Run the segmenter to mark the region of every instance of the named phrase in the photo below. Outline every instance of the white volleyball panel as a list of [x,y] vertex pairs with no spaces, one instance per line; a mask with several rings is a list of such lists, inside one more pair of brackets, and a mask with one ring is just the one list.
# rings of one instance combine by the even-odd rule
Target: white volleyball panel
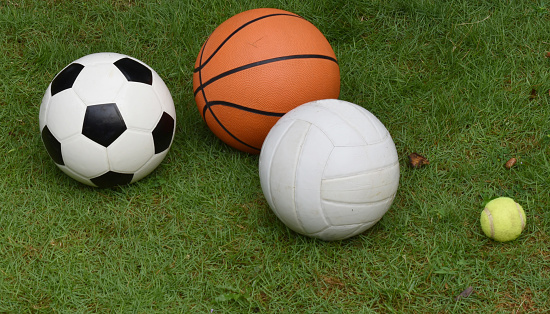
[[355,229],[353,233],[347,235],[349,236],[346,237],[352,237],[361,233],[362,233],[367,230],[374,226],[380,219],[379,220],[373,221],[367,223],[361,224],[361,226],[360,227]]
[[366,225],[362,224],[357,224],[342,226],[333,226],[315,234],[309,235],[327,241],[340,240],[345,239],[358,234],[364,231],[373,225],[364,226]]
[[315,114],[307,117],[311,122],[321,127],[333,142],[335,146],[357,146],[367,144],[374,144],[384,140],[389,134],[383,124],[371,113],[367,110],[357,105],[344,101],[331,99],[321,100],[308,103],[308,106],[317,107]]
[[[371,113],[367,110],[357,105],[350,103],[344,102],[351,105],[331,105],[331,102],[323,101],[323,106],[333,114],[339,117],[346,122],[347,127],[354,130],[358,135],[359,133],[365,144],[371,145],[383,141],[389,134],[389,133],[381,122]],[[350,146],[346,144],[341,146]]]
[[[345,117],[334,114],[343,108],[342,104],[338,102],[322,105],[324,101],[319,101],[315,102],[312,102],[302,108],[300,107],[296,108],[298,115],[301,110],[306,111],[307,109],[308,114],[301,114],[301,119],[305,119],[320,128],[332,142],[334,146],[352,146],[363,145],[366,143],[360,133],[350,127],[347,122]],[[330,111],[327,107],[331,108]]]
[[295,121],[293,120],[282,120],[280,119],[272,128],[266,137],[262,146],[259,158],[259,174],[261,187],[264,195],[270,207],[274,208],[270,188],[272,180],[270,176],[274,156],[281,141],[284,135]]
[[398,162],[398,157],[393,142],[389,136],[384,141],[374,145],[367,145],[351,147],[335,147],[327,164],[324,175],[324,178],[339,177],[361,173],[387,166]]
[[333,147],[331,142],[321,130],[314,125],[311,125],[302,145],[300,155],[296,169],[296,178],[295,183],[296,187],[295,196],[295,202],[297,219],[301,222],[304,232],[309,233],[314,233],[324,229],[328,226],[324,217],[321,204],[321,185],[323,172],[326,162],[329,157]]
[[324,179],[321,188],[321,197],[325,200],[336,202],[349,203],[368,203],[377,202],[393,196],[397,190],[399,177],[399,167],[398,162],[384,168],[339,178]]
[[295,175],[298,162],[303,141],[310,128],[310,123],[303,121],[294,121],[288,128],[281,138],[277,146],[271,162],[271,166],[269,172],[269,191],[273,204],[272,208],[279,218],[290,228],[299,232],[304,232],[297,215],[295,205]]
[[[365,142],[361,134],[354,129],[351,129],[349,125],[347,125],[346,121],[333,116],[333,120],[338,120],[339,122],[327,126],[323,125],[322,130],[326,133],[328,138],[330,139],[334,146],[348,146],[352,147],[360,145],[365,145]],[[331,112],[326,111],[327,115]]]
[[357,223],[359,221],[366,223],[380,220],[392,204],[394,197],[393,196],[377,202],[352,204],[348,203],[334,202],[323,200],[322,205],[325,211],[326,220],[333,226],[343,226]]

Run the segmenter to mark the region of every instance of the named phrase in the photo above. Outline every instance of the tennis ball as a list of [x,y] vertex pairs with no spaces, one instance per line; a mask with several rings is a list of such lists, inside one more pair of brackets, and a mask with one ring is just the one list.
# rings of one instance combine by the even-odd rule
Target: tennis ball
[[521,233],[525,227],[526,223],[526,216],[522,207],[512,199],[507,197],[500,197],[488,202],[481,214],[480,220],[482,229],[486,236],[500,242],[510,241],[516,239]]

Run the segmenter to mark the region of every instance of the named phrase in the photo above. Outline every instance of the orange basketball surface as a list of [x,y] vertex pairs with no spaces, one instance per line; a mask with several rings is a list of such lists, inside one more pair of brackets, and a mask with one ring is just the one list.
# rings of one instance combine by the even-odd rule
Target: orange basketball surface
[[300,105],[315,100],[333,98],[338,98],[340,90],[340,81],[339,68],[333,49],[321,32],[312,24],[298,15],[278,9],[254,9],[237,14],[218,26],[203,45],[196,60],[193,78],[193,87],[197,106],[208,127],[225,143],[237,149],[254,154],[259,153],[264,140],[271,128],[283,114]]

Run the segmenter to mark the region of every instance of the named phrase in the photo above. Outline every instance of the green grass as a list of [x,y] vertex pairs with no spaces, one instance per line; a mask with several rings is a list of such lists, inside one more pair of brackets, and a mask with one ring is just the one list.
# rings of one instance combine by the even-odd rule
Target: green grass
[[[135,1],[123,0],[63,1],[4,0],[0,2],[0,230],[0,312],[115,312],[260,313],[435,312],[469,313],[508,312],[546,312],[550,307],[550,59],[544,56],[550,49],[550,1],[389,0],[259,1]],[[341,98],[361,105],[375,114],[391,132],[401,160],[401,182],[395,202],[381,221],[364,234],[341,242],[325,242],[296,235],[278,221],[263,198],[257,171],[258,157],[238,152],[222,144],[203,123],[193,101],[192,68],[201,45],[218,24],[235,14],[256,7],[276,7],[298,13],[317,25],[331,43],[339,60],[342,79]],[[38,114],[41,98],[53,76],[70,62],[91,52],[112,51],[134,56],[152,66],[164,79],[172,93],[178,113],[177,134],[170,153],[158,169],[141,182],[114,189],[93,189],[77,183],[57,169],[42,146],[38,128]],[[511,243],[497,243],[483,236],[478,222],[483,201],[498,196],[513,197],[526,209],[528,224],[522,235]],[[407,168],[407,156],[415,151],[429,158],[431,164],[421,169]],[[455,297],[471,285],[475,292],[456,302]],[[518,165],[509,170],[502,166],[511,157],[518,158]]]

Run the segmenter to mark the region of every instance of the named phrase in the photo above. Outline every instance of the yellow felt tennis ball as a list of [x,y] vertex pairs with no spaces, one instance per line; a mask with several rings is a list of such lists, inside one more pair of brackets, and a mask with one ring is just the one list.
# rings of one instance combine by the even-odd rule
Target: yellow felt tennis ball
[[526,225],[526,216],[522,207],[512,199],[507,197],[500,197],[487,203],[483,211],[482,211],[480,220],[482,229],[486,236],[500,242],[510,241],[516,239],[522,232]]

